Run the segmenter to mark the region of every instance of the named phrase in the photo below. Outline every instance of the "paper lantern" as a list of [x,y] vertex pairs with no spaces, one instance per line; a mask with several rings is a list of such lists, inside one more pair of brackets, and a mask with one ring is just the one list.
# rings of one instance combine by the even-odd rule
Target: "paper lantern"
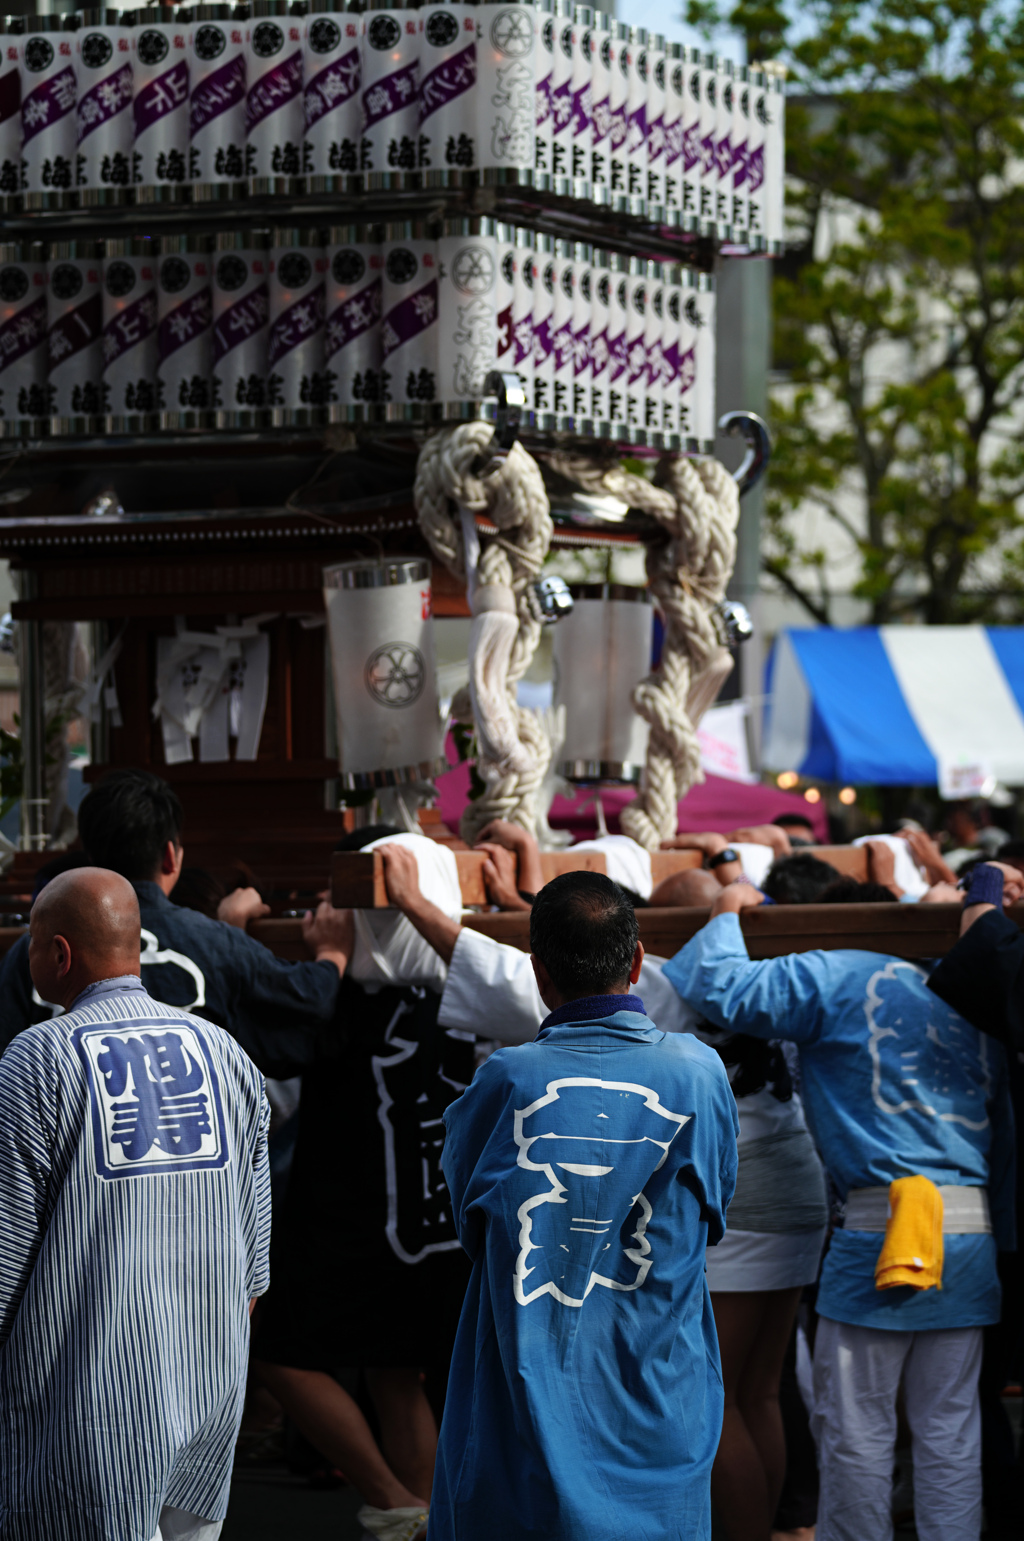
[[646,759],[649,726],[634,711],[630,695],[637,683],[650,672],[653,612],[647,589],[614,584],[573,586],[574,609],[555,629],[553,640],[554,676],[554,704],[566,707],[566,735],[558,772],[572,782],[637,783]]
[[436,685],[429,562],[423,558],[399,557],[376,561],[346,562],[324,569],[323,579],[337,719],[340,781],[348,791],[426,781],[448,767],[441,751],[441,719]]

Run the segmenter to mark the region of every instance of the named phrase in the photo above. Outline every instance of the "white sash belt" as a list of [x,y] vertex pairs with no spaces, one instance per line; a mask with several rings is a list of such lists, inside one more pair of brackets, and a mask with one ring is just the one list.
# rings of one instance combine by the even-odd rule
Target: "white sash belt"
[[[943,1234],[991,1234],[992,1228],[987,1189],[978,1186],[940,1185],[938,1190],[943,1200]],[[884,1234],[890,1214],[888,1187],[851,1189],[847,1197],[843,1229]]]

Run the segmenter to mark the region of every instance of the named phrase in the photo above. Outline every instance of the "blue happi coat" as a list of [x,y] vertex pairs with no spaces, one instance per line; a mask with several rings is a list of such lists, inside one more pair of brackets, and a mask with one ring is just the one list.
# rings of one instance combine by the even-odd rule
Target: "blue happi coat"
[[709,1476],[721,1429],[723,1398],[717,1340],[704,1273],[704,1249],[722,1238],[736,1171],[737,1110],[719,1056],[692,1037],[664,1035],[650,1022],[638,997],[609,996],[571,1003],[546,1019],[534,1043],[492,1054],[461,1098],[447,1108],[443,1164],[460,1238],[474,1265],[453,1357],[430,1515],[429,1541],[525,1541],[526,1537],[582,1541],[700,1541],[710,1535]]
[[248,1301],[266,1289],[270,1215],[266,1136],[269,1113],[259,1071],[224,1030],[150,999],[136,976],[90,985],[67,1015],[30,1027],[16,1038],[0,1062],[0,1533],[4,1541],[151,1541],[164,1503],[215,1521],[224,1516],[245,1384],[249,1335]]
[[875,1289],[874,1271],[882,1240],[876,1233],[842,1229],[835,1231],[823,1265],[817,1303],[819,1315],[855,1325],[894,1330],[936,1330],[983,1326],[1000,1320],[1000,1292],[995,1252],[1015,1247],[1013,1154],[1014,1130],[1003,1047],[979,1032],[927,988],[928,969],[897,957],[855,950],[815,951],[759,961],[750,961],[738,916],[724,913],[711,920],[662,970],[685,1001],[715,1025],[760,1038],[792,1040],[799,1048],[803,1102],[812,1134],[841,1200],[851,1189],[887,1187],[896,1178],[920,1173],[936,1184],[988,1187],[993,1234],[946,1234],[942,1290]]

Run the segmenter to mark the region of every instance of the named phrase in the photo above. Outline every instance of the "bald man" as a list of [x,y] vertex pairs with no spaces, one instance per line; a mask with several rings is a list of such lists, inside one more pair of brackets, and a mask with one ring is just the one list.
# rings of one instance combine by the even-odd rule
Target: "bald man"
[[0,1062],[0,1533],[4,1541],[215,1541],[226,1513],[233,1449],[242,1412],[252,1300],[267,1288],[270,1205],[266,1136],[269,1114],[260,1073],[223,1029],[151,999],[140,982],[140,908],[131,884],[111,871],[86,867],[55,878],[36,900],[31,917],[30,968],[37,991],[67,1013],[21,1032]]

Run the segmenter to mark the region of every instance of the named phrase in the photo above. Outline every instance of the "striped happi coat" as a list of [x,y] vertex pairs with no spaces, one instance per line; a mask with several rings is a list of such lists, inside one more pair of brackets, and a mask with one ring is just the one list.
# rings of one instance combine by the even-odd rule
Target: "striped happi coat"
[[241,1414],[249,1335],[247,1301],[267,1289],[270,1209],[266,1138],[269,1113],[259,1071],[222,1029],[151,999],[134,975],[89,986],[69,1013],[20,1033],[0,1061],[0,1535],[7,1541],[151,1541],[165,1503],[216,1521],[225,1516],[234,1442]]

